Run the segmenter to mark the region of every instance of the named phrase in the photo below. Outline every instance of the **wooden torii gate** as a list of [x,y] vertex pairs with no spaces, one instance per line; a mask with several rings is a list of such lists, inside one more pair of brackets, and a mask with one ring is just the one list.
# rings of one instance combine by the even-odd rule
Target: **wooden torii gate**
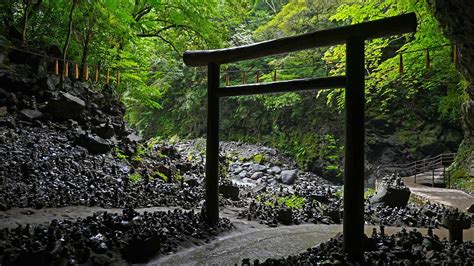
[[[183,57],[185,64],[189,66],[208,66],[208,88],[206,165],[205,187],[206,193],[207,222],[212,225],[218,221],[219,217],[218,190],[219,119],[219,98],[224,97],[283,92],[337,88],[346,88],[345,101],[345,151],[343,232],[344,249],[352,260],[361,260],[363,256],[364,214],[364,146],[365,138],[364,115],[365,97],[364,88],[365,84],[364,47],[365,40],[412,32],[416,32],[417,22],[415,13],[411,13],[348,26],[318,31],[302,35],[278,39],[237,47],[212,50],[186,51]],[[249,84],[220,87],[220,65],[230,63],[273,55],[319,47],[336,45],[346,43],[346,75],[318,78],[313,78],[257,84]]]

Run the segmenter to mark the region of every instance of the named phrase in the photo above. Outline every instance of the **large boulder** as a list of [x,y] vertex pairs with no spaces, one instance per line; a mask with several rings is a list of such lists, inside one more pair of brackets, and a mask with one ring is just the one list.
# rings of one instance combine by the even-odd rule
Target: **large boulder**
[[285,225],[289,225],[292,224],[293,220],[293,214],[291,209],[289,208],[283,207],[277,210],[277,220],[281,223]]
[[76,142],[76,144],[85,148],[91,153],[94,154],[102,154],[106,153],[110,151],[111,147],[108,141],[96,135],[90,134],[84,134],[79,136]]
[[39,118],[42,116],[42,113],[39,111],[35,109],[24,109],[18,112],[26,118],[31,120]]
[[114,136],[115,133],[114,128],[112,125],[105,123],[101,123],[100,125],[93,128],[93,132],[102,138],[107,139],[109,139]]
[[222,194],[223,197],[226,198],[236,201],[237,200],[239,200],[239,187],[231,185],[223,184],[219,186],[219,193]]
[[374,205],[384,205],[392,207],[405,207],[407,204],[411,193],[408,187],[405,186],[399,177],[392,177],[384,180],[381,185],[380,188],[374,196],[369,199],[370,203]]
[[81,99],[66,92],[60,92],[57,98],[55,98],[49,101],[47,107],[48,112],[54,117],[60,119],[76,119],[80,117],[81,113],[85,108],[85,102]]
[[281,172],[281,182],[285,184],[292,185],[295,181],[297,178],[297,170],[285,170]]

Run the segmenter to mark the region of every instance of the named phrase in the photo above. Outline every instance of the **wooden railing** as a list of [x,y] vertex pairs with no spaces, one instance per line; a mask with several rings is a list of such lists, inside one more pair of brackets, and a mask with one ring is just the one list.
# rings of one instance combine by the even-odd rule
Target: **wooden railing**
[[455,153],[447,153],[445,154],[441,154],[434,157],[424,159],[415,161],[409,163],[401,164],[393,164],[381,165],[377,167],[376,178],[376,183],[379,183],[380,179],[385,176],[393,174],[396,174],[402,177],[408,177],[413,176],[415,183],[419,182],[421,178],[424,181],[430,179],[432,186],[435,186],[435,176],[440,175],[449,189],[450,185],[450,178],[449,174],[445,169],[453,162],[456,155]]

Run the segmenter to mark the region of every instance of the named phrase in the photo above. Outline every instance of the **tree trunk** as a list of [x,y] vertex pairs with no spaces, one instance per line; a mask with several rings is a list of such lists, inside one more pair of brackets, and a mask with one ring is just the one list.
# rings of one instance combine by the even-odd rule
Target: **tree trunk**
[[83,48],[81,62],[81,69],[80,78],[83,82],[85,79],[85,75],[84,77],[85,69],[87,61],[89,47],[90,39],[91,34],[87,33],[83,44]]
[[[77,3],[77,0],[73,0],[73,1],[69,15],[68,30],[68,32],[63,49],[63,60],[64,66],[66,60],[68,47],[70,42],[70,38],[72,33],[73,17],[73,13]],[[64,74],[64,70],[63,69],[61,76],[60,82],[60,86],[64,85],[63,84],[64,78],[63,72]]]
[[32,0],[27,0],[26,3],[25,10],[24,8],[24,13],[22,21],[22,34],[21,38],[22,44],[25,44],[26,42],[26,38],[27,26],[29,18],[30,9],[32,4]]

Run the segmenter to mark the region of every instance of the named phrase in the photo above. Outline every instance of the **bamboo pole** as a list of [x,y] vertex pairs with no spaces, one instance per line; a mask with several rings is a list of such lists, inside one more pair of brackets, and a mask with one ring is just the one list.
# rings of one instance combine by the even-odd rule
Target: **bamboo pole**
[[55,60],[55,75],[59,75],[59,67],[58,60]]
[[109,70],[107,67],[106,74],[106,83],[108,86],[109,82]]
[[79,79],[79,70],[77,62],[75,65],[75,78],[76,80]]
[[89,77],[88,68],[87,62],[86,64],[85,62],[84,69],[84,80],[87,81]]
[[228,73],[226,73],[225,82],[225,86],[229,86],[230,84],[230,77]]
[[117,70],[116,76],[116,80],[117,88],[120,84],[120,74],[119,70]]
[[66,61],[64,65],[65,67],[64,75],[67,79],[68,77],[68,71],[69,73],[68,68],[68,62]]
[[277,70],[276,69],[274,70],[273,81],[276,81],[277,77]]
[[96,66],[95,77],[95,82],[98,82],[99,78],[99,68],[100,67]]

